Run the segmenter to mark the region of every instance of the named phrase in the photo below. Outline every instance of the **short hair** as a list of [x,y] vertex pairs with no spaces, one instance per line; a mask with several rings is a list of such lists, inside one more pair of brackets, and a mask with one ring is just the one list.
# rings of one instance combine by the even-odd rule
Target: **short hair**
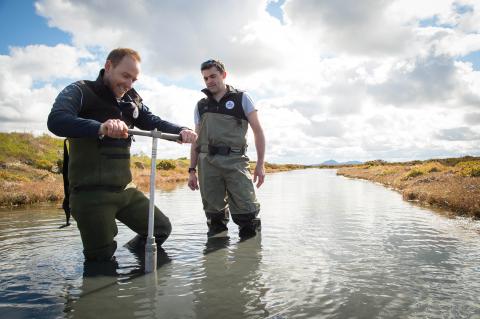
[[225,67],[223,63],[219,60],[209,59],[201,64],[201,71],[209,69],[213,67],[216,67],[217,70],[222,73],[225,72]]
[[113,50],[112,50],[107,57],[107,61],[111,61],[111,62],[114,67],[118,65],[123,58],[128,55],[138,62],[141,62],[141,58],[138,52],[132,49],[128,48],[117,48]]

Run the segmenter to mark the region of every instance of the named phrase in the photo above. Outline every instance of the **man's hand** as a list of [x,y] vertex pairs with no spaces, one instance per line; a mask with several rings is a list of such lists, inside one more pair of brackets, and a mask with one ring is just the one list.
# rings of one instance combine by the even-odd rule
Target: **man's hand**
[[197,176],[195,172],[190,172],[192,173],[189,173],[188,185],[191,190],[197,190],[199,189]]
[[99,131],[99,135],[110,136],[108,137],[117,138],[128,138],[128,127],[125,122],[122,121],[118,119],[110,119],[101,124]]
[[181,143],[192,143],[196,141],[197,139],[197,134],[193,131],[189,129],[185,129],[180,132],[182,139]]
[[[255,185],[258,189],[264,182],[265,176],[265,171],[264,164],[262,163],[258,163],[258,161],[254,171],[254,175],[253,182],[258,184]],[[257,181],[258,179],[258,183]]]

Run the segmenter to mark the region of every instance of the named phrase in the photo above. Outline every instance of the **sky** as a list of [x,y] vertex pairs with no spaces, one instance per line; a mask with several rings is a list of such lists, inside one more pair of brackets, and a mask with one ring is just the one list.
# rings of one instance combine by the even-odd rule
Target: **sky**
[[[180,1],[126,0],[42,0],[36,1],[0,0],[0,132],[49,133],[45,123],[55,98],[66,85],[81,79],[95,79],[103,66],[108,52],[117,47],[130,47],[140,52],[142,59],[142,73],[135,85],[147,106],[160,117],[183,126],[193,127],[193,110],[204,86],[199,69],[201,62],[213,58],[223,60],[227,69],[227,83],[248,93],[253,98],[267,141],[266,162],[316,164],[332,159],[339,161],[383,159],[389,161],[419,160],[480,154],[480,0],[335,0],[243,0]],[[161,158],[189,157],[189,146],[160,141],[158,153]],[[150,154],[151,142],[146,138],[137,137],[132,152]],[[250,130],[248,156],[256,161],[255,144]]]

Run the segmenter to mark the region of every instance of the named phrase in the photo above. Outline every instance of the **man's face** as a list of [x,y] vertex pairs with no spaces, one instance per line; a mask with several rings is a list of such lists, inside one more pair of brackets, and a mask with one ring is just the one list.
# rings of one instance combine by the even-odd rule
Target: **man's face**
[[140,63],[129,55],[125,55],[119,63],[115,67],[108,59],[105,65],[104,81],[107,86],[111,89],[114,94],[116,98],[121,98],[126,92],[132,88],[133,84],[137,79],[140,72]]
[[201,72],[207,88],[212,94],[215,94],[221,91],[225,88],[225,82],[226,72],[220,72],[217,68],[213,66],[212,68],[206,69],[202,71]]

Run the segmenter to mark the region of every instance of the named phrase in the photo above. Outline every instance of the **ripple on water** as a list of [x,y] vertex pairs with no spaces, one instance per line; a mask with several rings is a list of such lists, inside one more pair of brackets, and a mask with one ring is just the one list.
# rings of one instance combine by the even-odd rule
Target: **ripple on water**
[[239,241],[237,227],[230,221],[228,239],[207,242],[205,219],[198,194],[181,187],[172,192],[158,192],[157,204],[170,218],[174,228],[171,236],[160,251],[157,274],[143,275],[141,259],[122,246],[135,234],[123,225],[119,224],[117,259],[118,265],[109,270],[111,275],[83,276],[90,270],[84,268],[81,243],[76,226],[58,229],[65,219],[57,209],[21,210],[0,213],[0,312],[6,317],[74,318],[78,317],[131,318],[155,317],[162,318],[348,318],[421,318],[466,317],[480,314],[478,303],[480,288],[478,260],[480,256],[479,223],[466,219],[449,219],[403,201],[398,193],[370,183],[335,176],[334,171],[307,170],[270,175],[258,193],[261,204],[262,235],[246,241]]

